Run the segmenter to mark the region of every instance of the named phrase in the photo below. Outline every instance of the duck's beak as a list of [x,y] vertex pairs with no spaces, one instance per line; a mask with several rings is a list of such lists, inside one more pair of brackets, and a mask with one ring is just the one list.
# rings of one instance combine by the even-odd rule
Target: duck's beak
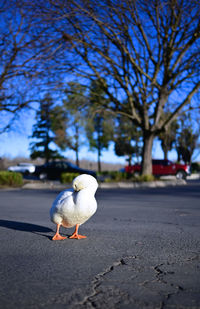
[[73,189],[78,192],[80,190],[75,182],[73,185]]
[[78,182],[74,182],[73,185],[73,189],[78,192],[79,191],[85,188],[84,184],[82,182],[76,181]]

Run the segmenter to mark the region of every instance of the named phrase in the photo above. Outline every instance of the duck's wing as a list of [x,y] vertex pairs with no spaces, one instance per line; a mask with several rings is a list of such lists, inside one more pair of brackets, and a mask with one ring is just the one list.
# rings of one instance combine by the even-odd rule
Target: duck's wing
[[50,215],[51,221],[55,223],[56,224],[62,224],[62,226],[64,221],[66,227],[68,227],[68,220],[65,218],[68,213],[71,212],[71,208],[72,210],[74,205],[73,200],[73,194],[74,190],[72,189],[70,190],[66,190],[62,192],[58,195],[53,203],[51,208],[50,211]]
[[70,197],[72,197],[72,195],[74,191],[73,189],[67,189],[69,190],[62,191],[56,198],[52,205],[52,209],[60,208],[64,201]]

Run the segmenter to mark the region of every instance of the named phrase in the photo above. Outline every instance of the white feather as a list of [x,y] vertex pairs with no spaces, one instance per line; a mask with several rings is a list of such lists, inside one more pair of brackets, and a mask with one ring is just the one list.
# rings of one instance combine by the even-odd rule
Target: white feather
[[96,179],[90,175],[84,174],[77,177],[73,180],[73,189],[66,190],[60,193],[55,200],[50,211],[50,216],[52,221],[56,224],[60,224],[65,227],[69,228],[74,226],[77,224],[81,225],[85,222],[96,212],[97,206],[96,200],[94,196],[98,186]]

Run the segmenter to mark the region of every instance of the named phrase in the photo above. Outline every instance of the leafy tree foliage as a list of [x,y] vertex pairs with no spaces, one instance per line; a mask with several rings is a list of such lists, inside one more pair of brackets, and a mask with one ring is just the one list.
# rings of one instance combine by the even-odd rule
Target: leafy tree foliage
[[[87,98],[85,94],[85,87],[83,87],[78,83],[70,82],[65,90],[66,97],[63,101],[62,106],[56,106],[54,109],[54,115],[56,111],[56,109],[61,117],[57,122],[58,117],[54,120],[55,125],[53,125],[53,130],[55,134],[55,142],[63,151],[67,148],[71,149],[75,151],[76,157],[76,165],[79,166],[79,154],[82,144],[82,138],[84,131],[85,115],[86,117],[85,106]],[[60,126],[57,129],[56,126]]]
[[166,131],[159,134],[159,140],[161,141],[161,145],[164,155],[164,159],[168,159],[168,152],[171,151],[176,142],[177,135],[177,131],[179,127],[177,120],[173,120],[175,121],[171,122],[169,126],[168,126]]
[[198,145],[199,131],[199,127],[196,132],[191,121],[190,115],[184,113],[180,119],[180,121],[179,130],[177,134],[176,147],[178,157],[178,161],[182,160],[186,163],[191,164],[192,155],[193,155],[195,149],[196,149]]
[[130,120],[125,117],[121,116],[118,116],[120,117],[117,117],[117,123],[116,123],[114,139],[115,143],[115,152],[117,156],[127,156],[129,164],[133,163],[132,162],[133,157],[135,156],[138,162],[142,154],[141,139],[142,135],[140,130],[135,126],[134,126]]
[[101,160],[102,150],[108,148],[110,142],[113,138],[114,121],[112,117],[103,112],[104,111],[100,108],[98,112],[96,109],[96,102],[103,106],[107,100],[105,93],[100,84],[98,80],[96,80],[91,83],[89,98],[90,106],[88,113],[88,117],[86,127],[86,132],[89,142],[91,149],[97,149],[98,157],[98,171],[101,172]]
[[76,163],[79,167],[79,153],[81,148],[83,144],[82,137],[84,133],[84,127],[86,119],[86,112],[85,107],[87,99],[86,94],[86,89],[78,83],[77,83],[72,82],[67,85],[69,86],[67,90],[66,89],[67,94],[67,98],[64,102],[65,109],[67,110],[67,117],[69,120],[69,125],[70,129],[68,132],[68,147],[75,151],[76,157]]
[[112,139],[113,133],[112,119],[110,119],[110,117],[104,115],[103,117],[101,114],[95,114],[94,118],[89,118],[87,123],[86,130],[90,146],[90,149],[96,149],[98,154],[98,171],[101,172],[101,160],[102,152],[103,150],[108,148],[109,144],[109,143]]
[[66,148],[66,135],[67,121],[67,117],[65,107],[64,109],[63,105],[57,105],[51,107],[51,111],[50,115],[51,121],[51,129],[54,135],[53,141],[61,150],[65,150]]

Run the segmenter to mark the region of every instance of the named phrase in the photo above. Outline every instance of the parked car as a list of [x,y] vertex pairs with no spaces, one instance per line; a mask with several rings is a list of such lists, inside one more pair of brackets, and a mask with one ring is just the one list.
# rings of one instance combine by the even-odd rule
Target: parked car
[[55,180],[60,179],[62,173],[66,172],[71,173],[88,174],[94,176],[96,179],[96,172],[93,171],[80,168],[77,166],[69,162],[65,161],[53,161],[45,164],[36,166],[35,173],[34,173],[39,179],[44,180],[44,179]]
[[34,165],[30,163],[20,163],[15,166],[12,166],[8,167],[8,171],[17,172],[19,172],[26,175],[31,174],[33,174],[35,171],[35,165]]
[[[186,164],[181,164],[173,163],[172,161],[168,160],[153,159],[152,162],[152,171],[154,176],[161,176],[174,175],[179,179],[186,179],[187,176],[190,175],[190,166]],[[128,173],[140,173],[141,171],[141,166],[140,164],[136,164],[134,165],[130,165],[125,167],[125,171]]]

